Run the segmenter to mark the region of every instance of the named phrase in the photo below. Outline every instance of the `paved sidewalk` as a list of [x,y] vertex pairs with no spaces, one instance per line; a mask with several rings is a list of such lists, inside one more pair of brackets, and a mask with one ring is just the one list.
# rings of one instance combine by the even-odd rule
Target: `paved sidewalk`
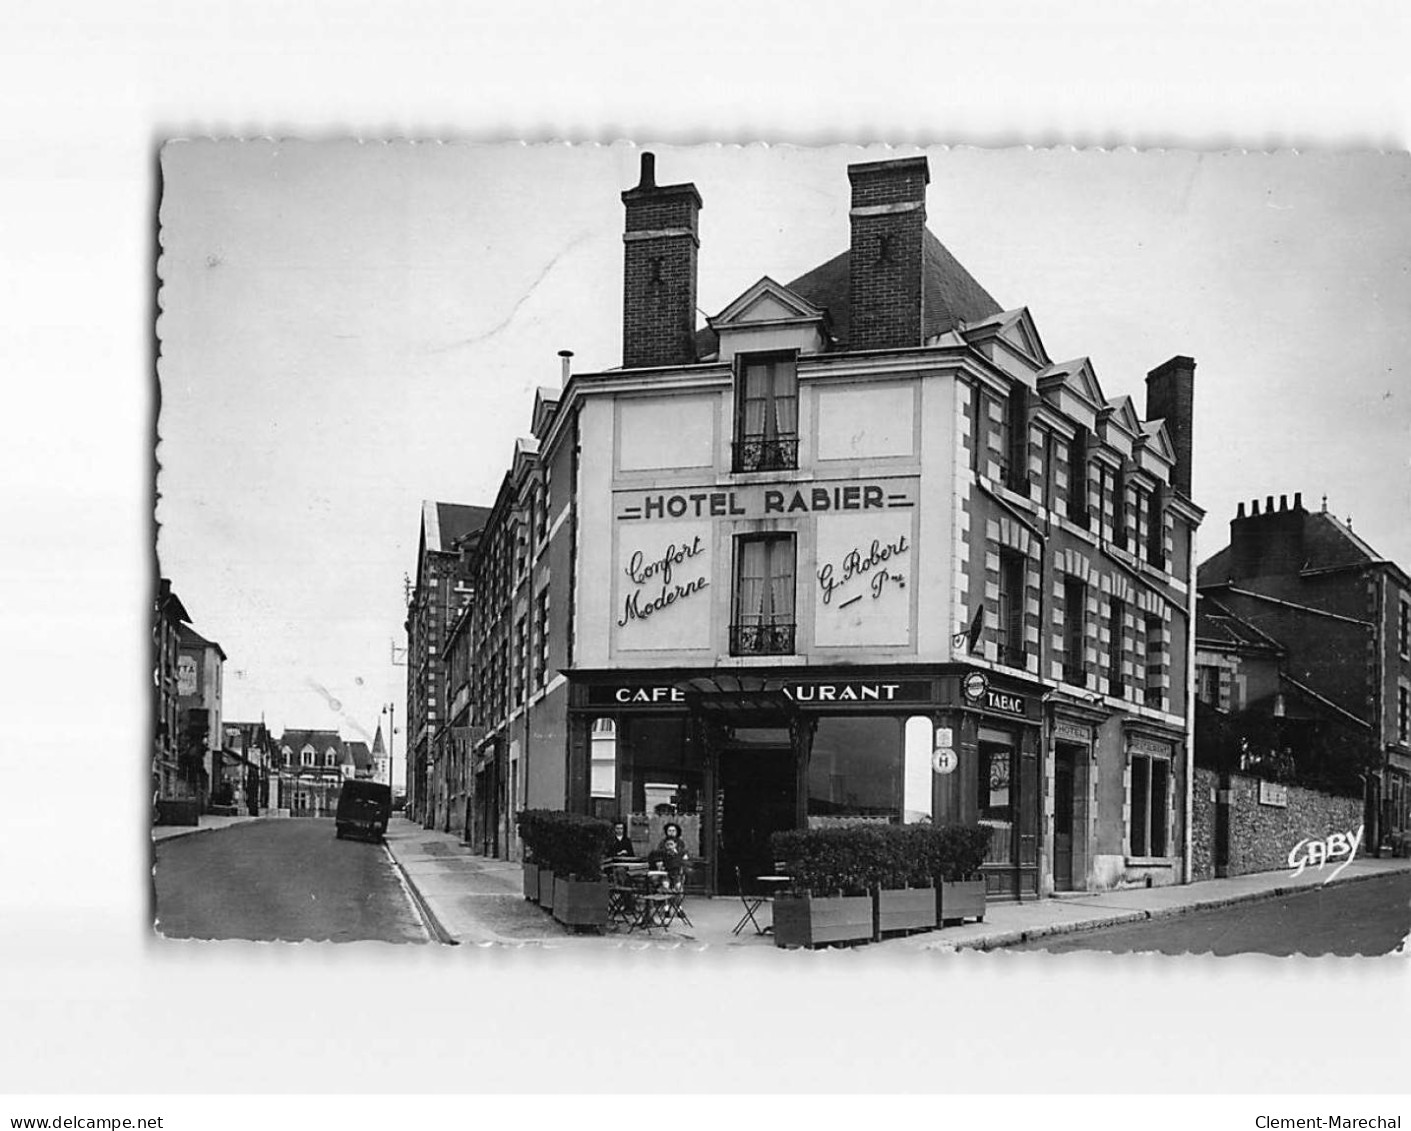
[[[443,941],[542,945],[558,947],[612,947],[671,946],[775,949],[772,936],[759,934],[748,922],[738,936],[732,932],[744,912],[740,900],[732,896],[686,898],[685,909],[692,923],[676,923],[667,933],[615,930],[602,934],[576,934],[556,922],[547,912],[523,898],[521,864],[477,856],[455,836],[426,829],[394,815],[385,843]],[[890,939],[867,947],[872,950],[953,951],[963,949],[993,949],[1041,938],[1267,899],[1320,885],[1333,869],[1308,869],[1296,879],[1286,870],[1177,886],[1131,889],[989,904],[985,921]],[[1359,858],[1344,868],[1332,883],[1345,884],[1411,869],[1411,859]],[[768,905],[756,913],[761,927],[770,925]]]
[[201,815],[197,826],[161,825],[151,827],[151,837],[154,842],[162,841],[203,832],[216,831],[240,824],[272,818],[256,817],[247,815],[235,816],[223,816]]
[[1036,939],[1275,898],[1316,887],[1325,882],[1344,884],[1411,870],[1411,859],[1357,858],[1330,882],[1327,878],[1334,868],[1306,869],[1298,878],[1284,870],[1171,886],[1069,895],[1020,903],[991,903],[987,908],[986,922],[954,927],[900,941],[925,950],[992,949]]

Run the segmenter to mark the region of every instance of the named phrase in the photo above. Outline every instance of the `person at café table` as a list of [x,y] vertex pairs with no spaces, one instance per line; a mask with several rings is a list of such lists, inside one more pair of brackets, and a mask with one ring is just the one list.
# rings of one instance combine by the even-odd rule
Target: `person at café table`
[[652,855],[666,872],[669,886],[674,890],[680,890],[688,857],[681,829],[678,824],[672,822],[665,825],[662,839]]
[[635,850],[631,840],[627,833],[627,825],[623,822],[619,821],[614,823],[612,837],[607,848],[608,857],[635,856]]

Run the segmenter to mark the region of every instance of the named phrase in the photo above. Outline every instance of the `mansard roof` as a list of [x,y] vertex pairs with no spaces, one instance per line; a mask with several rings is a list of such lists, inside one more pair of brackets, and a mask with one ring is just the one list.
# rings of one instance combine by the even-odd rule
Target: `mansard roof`
[[[961,323],[975,323],[1002,312],[999,305],[929,230],[925,228],[923,235],[923,340],[961,327]],[[826,312],[835,340],[846,349],[850,330],[850,251],[845,251],[787,284],[787,289]]]

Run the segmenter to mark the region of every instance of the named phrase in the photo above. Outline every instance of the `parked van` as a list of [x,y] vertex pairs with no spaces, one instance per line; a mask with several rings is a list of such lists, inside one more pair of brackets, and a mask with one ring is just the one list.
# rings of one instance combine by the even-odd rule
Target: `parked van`
[[335,818],[337,838],[351,836],[380,841],[386,830],[391,811],[392,796],[389,785],[364,780],[350,779],[343,782]]

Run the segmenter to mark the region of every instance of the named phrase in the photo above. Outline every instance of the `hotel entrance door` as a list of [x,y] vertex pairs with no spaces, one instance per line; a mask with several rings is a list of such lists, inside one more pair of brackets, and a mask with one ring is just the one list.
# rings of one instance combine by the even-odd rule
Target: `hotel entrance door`
[[1056,891],[1073,891],[1074,788],[1075,766],[1072,748],[1060,745],[1056,748],[1054,786],[1054,808],[1053,819],[1054,841],[1053,880]]
[[774,832],[798,827],[795,765],[792,747],[776,746],[727,746],[719,754],[719,792],[717,814],[718,891],[735,892],[737,866],[747,890],[751,890],[754,877],[774,872],[770,836]]

